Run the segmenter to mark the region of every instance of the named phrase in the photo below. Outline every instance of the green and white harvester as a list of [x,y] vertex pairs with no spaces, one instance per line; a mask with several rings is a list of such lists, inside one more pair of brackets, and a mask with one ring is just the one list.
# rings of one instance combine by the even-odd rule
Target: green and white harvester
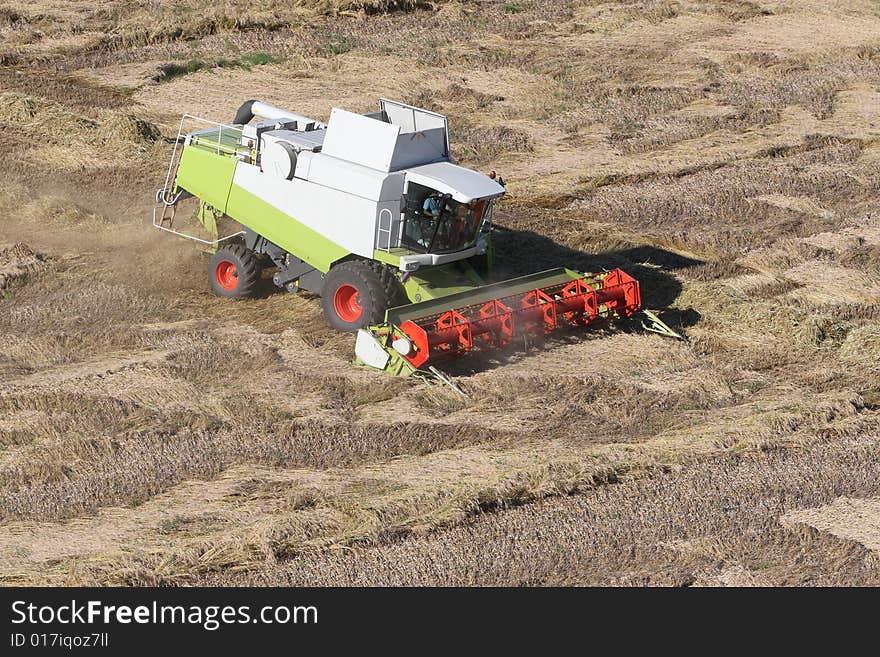
[[[159,229],[202,242],[213,252],[208,273],[213,290],[222,297],[239,298],[254,295],[265,269],[274,268],[273,284],[290,292],[303,290],[319,295],[327,321],[334,329],[357,333],[355,352],[358,362],[400,376],[428,370],[440,375],[435,364],[473,350],[506,345],[518,332],[547,333],[568,327],[630,318],[641,310],[639,283],[620,269],[588,274],[563,268],[492,283],[491,222],[494,206],[506,190],[496,179],[455,164],[451,159],[446,116],[382,98],[377,112],[361,115],[334,108],[326,124],[258,101],[246,101],[228,126],[184,114],[163,188],[158,191],[153,223]],[[180,202],[191,197],[199,199],[198,218],[210,235],[204,239],[177,229],[174,218]],[[234,233],[220,237],[217,222],[224,217],[238,225]],[[675,335],[650,312],[645,328]],[[199,124],[201,129],[186,132],[185,125]]]

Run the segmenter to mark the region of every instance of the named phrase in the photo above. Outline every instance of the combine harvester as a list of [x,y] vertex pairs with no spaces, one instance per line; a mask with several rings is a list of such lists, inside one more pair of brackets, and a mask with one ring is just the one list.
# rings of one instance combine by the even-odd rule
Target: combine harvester
[[[274,284],[289,291],[305,290],[320,295],[327,322],[338,331],[357,332],[355,353],[359,362],[399,376],[427,370],[446,380],[435,364],[477,349],[502,347],[520,333],[546,334],[562,329],[630,318],[642,311],[644,329],[680,338],[651,312],[641,309],[639,282],[620,269],[590,275],[561,268],[488,285],[492,265],[491,222],[493,207],[506,189],[492,178],[452,163],[446,116],[382,98],[378,112],[361,115],[334,108],[327,124],[253,100],[243,103],[231,125],[218,124],[184,114],[163,189],[158,191],[153,223],[157,228],[203,243],[213,252],[209,272],[212,289],[222,297],[241,298],[254,294],[264,268],[275,267]],[[175,229],[174,219],[178,203],[190,197],[199,199],[198,219],[212,236],[206,240]],[[241,225],[239,231],[220,238],[217,221],[225,215]],[[187,123],[201,123],[205,128],[185,134]]]

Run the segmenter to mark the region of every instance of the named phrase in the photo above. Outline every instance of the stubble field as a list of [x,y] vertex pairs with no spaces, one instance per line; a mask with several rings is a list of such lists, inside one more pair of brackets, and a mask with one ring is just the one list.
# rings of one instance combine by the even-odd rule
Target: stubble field
[[[38,2],[0,4],[0,120],[4,159],[0,227],[0,582],[7,584],[516,584],[731,585],[880,584],[880,7],[874,2],[697,1],[397,3],[244,2]],[[244,302],[225,302],[210,294],[204,253],[150,227],[153,194],[162,184],[181,113],[229,122],[241,101],[253,97],[321,119],[335,106],[367,112],[381,95],[429,107],[449,115],[455,156],[466,166],[503,173],[510,192],[496,213],[499,258],[510,275],[562,265],[587,271],[620,266],[641,280],[646,303],[689,337],[685,342],[620,331],[568,336],[449,368],[467,399],[440,385],[388,378],[352,365],[353,338],[327,329],[316,298],[271,292]]]

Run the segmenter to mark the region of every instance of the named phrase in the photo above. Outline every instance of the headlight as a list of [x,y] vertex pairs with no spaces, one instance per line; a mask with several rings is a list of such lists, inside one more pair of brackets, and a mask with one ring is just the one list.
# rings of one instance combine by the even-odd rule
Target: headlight
[[402,338],[397,338],[392,342],[392,346],[395,351],[401,355],[406,356],[410,354],[412,350],[412,343],[408,339],[400,337]]

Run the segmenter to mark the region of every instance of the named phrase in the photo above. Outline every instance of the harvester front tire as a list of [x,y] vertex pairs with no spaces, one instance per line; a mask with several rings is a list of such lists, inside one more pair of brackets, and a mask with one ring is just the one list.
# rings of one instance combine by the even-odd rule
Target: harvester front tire
[[336,330],[343,332],[355,332],[360,328],[381,323],[384,319],[385,312],[391,301],[389,289],[383,276],[371,263],[363,261],[348,261],[333,266],[325,277],[321,294],[322,298],[322,310],[329,325]]
[[390,308],[409,303],[406,294],[403,284],[395,274],[394,269],[379,262],[374,261],[371,265],[374,270],[379,274],[383,287],[385,295],[386,308]]
[[253,297],[256,293],[261,277],[261,269],[259,260],[254,252],[240,244],[231,244],[222,247],[210,258],[209,277],[213,292],[221,297],[237,299]]

